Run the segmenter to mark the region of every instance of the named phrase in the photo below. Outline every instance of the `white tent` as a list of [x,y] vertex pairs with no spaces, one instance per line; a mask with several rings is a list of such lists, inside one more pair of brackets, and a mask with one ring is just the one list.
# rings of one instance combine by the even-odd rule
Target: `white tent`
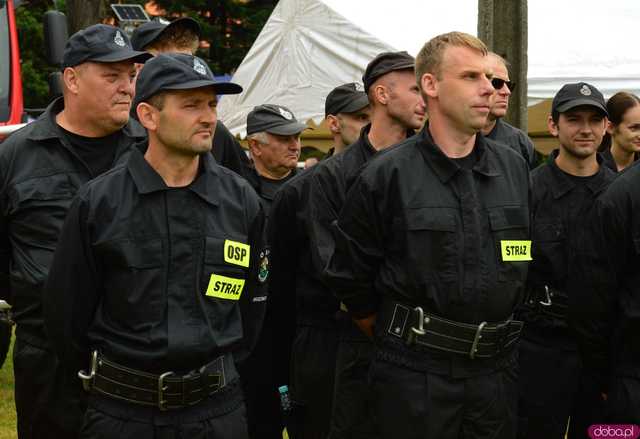
[[[360,80],[367,63],[379,52],[391,50],[406,50],[414,56],[428,39],[441,33],[456,30],[476,34],[478,0],[280,0],[252,47],[232,78],[244,87],[243,94],[223,97],[219,106],[220,117],[234,134],[245,135],[247,113],[255,106],[264,103],[276,103],[289,107],[299,119],[320,122],[324,116],[324,100],[328,92],[339,84]],[[528,2],[529,37],[528,42],[528,93],[529,105],[551,97],[564,83],[585,80],[596,86],[608,97],[620,89],[640,93],[640,51],[636,50],[634,33],[640,20],[640,3],[636,0],[616,0],[604,3],[600,0],[533,0]]]

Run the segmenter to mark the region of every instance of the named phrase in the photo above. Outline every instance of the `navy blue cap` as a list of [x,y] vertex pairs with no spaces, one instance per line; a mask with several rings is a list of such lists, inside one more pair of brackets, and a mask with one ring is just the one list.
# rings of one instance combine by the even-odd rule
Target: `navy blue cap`
[[325,117],[331,114],[336,115],[339,113],[352,113],[362,109],[369,105],[368,97],[362,84],[353,82],[341,85],[333,89],[327,96],[325,103]]
[[573,108],[580,106],[589,106],[594,107],[608,117],[608,114],[604,97],[600,91],[592,85],[584,82],[565,84],[556,94],[552,102],[552,112],[563,113]]
[[401,51],[397,52],[383,52],[376,56],[367,66],[363,77],[364,91],[367,92],[370,86],[380,77],[393,71],[413,69],[415,68],[415,59],[405,51]]
[[280,105],[270,104],[265,104],[254,107],[247,117],[247,135],[260,132],[266,132],[279,135],[292,135],[297,134],[308,128],[306,124],[299,122],[288,108]]
[[200,38],[201,32],[201,28],[197,21],[188,17],[183,17],[168,23],[164,23],[161,21],[155,20],[144,23],[135,29],[131,37],[131,42],[134,49],[137,50],[142,51],[160,37],[160,35],[173,29],[183,26],[189,28]]
[[163,53],[148,61],[140,71],[136,81],[136,91],[132,107],[132,116],[136,114],[135,110],[138,104],[146,101],[154,95],[164,90],[182,90],[206,87],[212,87],[217,95],[241,93],[243,89],[240,85],[229,82],[217,82],[205,61],[193,55],[178,53]]
[[134,51],[127,35],[120,29],[113,26],[102,24],[96,24],[79,31],[72,35],[67,41],[63,55],[62,68],[73,67],[88,61],[108,63],[118,62],[128,60],[134,62],[143,63],[152,56],[145,52]]

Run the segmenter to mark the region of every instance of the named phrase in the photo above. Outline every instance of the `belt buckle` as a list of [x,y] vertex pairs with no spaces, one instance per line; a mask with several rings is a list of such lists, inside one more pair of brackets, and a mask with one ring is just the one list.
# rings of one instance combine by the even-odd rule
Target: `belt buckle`
[[81,379],[82,383],[83,389],[88,392],[92,389],[95,378],[98,362],[98,351],[94,350],[92,353],[90,367],[90,371],[88,374],[84,369],[77,372],[77,376]]
[[544,306],[547,307],[552,305],[552,299],[551,301],[552,293],[551,294],[549,288],[546,284],[544,287],[545,292],[545,296],[546,296],[544,301],[539,301],[539,304]]
[[423,308],[419,307],[415,307],[413,311],[417,313],[418,321],[417,329],[415,326],[411,326],[407,339],[407,344],[412,345],[415,341],[417,336],[424,336],[426,333],[424,329],[424,325],[425,321]]
[[479,324],[477,329],[475,333],[474,340],[470,349],[469,354],[470,359],[474,359],[478,349],[478,345],[480,340],[482,337],[482,331],[487,324],[487,323],[488,322],[484,321]]
[[174,373],[170,371],[162,374],[158,378],[157,390],[158,396],[158,406],[161,411],[167,410],[166,403],[164,400],[164,391],[168,389],[164,385],[164,380],[169,377],[174,375]]

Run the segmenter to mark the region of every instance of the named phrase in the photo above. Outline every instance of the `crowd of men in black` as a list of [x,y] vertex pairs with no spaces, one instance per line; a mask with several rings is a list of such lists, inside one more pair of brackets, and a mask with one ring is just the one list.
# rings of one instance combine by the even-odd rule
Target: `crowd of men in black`
[[369,62],[361,83],[341,84],[327,94],[325,112],[335,147],[316,165],[299,172],[300,133],[307,128],[289,109],[271,102],[255,107],[246,118],[250,160],[216,115],[218,96],[242,92],[240,84],[217,82],[206,63],[194,55],[200,27],[186,17],[168,25],[153,21],[138,28],[130,40],[119,28],[93,25],[70,37],[63,58],[63,93],[40,118],[9,137],[0,147],[0,280],[17,324],[14,353],[15,393],[19,438],[223,438],[280,439],[286,426],[290,439],[387,438],[583,438],[592,423],[640,424],[640,269],[640,191],[640,168],[633,163],[640,148],[640,99],[623,91],[606,100],[597,88],[585,82],[565,84],[553,99],[548,125],[559,146],[540,166],[529,136],[504,121],[514,83],[509,80],[508,63],[473,36],[452,31],[427,41],[415,59],[405,52],[385,52]]

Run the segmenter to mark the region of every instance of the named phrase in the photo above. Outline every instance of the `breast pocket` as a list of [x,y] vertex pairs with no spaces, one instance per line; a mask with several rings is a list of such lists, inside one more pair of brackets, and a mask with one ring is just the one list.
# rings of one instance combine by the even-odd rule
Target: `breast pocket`
[[528,264],[531,259],[531,242],[529,234],[528,210],[522,207],[505,207],[493,208],[489,210],[489,221],[491,229],[496,258],[498,281],[516,281],[525,282]]
[[457,260],[456,217],[451,210],[443,208],[416,208],[405,210],[406,233],[406,250],[410,265],[414,270],[415,275],[425,281],[437,276],[443,279],[449,278],[453,280],[457,275]]
[[33,178],[15,185],[9,193],[10,205],[8,214],[12,217],[12,224],[16,232],[28,236],[34,241],[46,246],[57,243],[59,233],[73,198],[77,189],[66,174],[57,174],[49,176]]
[[567,267],[567,261],[565,256],[569,251],[565,228],[561,222],[541,219],[534,222],[532,226],[532,256],[536,261],[536,268],[548,271],[549,276],[552,271],[558,273],[566,273]]
[[249,263],[253,249],[247,243],[246,237],[239,237],[223,239],[214,237],[205,237],[205,254],[201,278],[201,289],[205,300],[206,312],[217,333],[236,332],[235,325],[241,322],[240,317],[239,301],[245,292]]
[[134,332],[146,332],[164,318],[166,306],[164,258],[163,242],[161,238],[111,241],[96,246],[96,253],[102,261],[100,265],[104,271],[105,289],[107,293],[104,299],[105,309],[111,320]]

